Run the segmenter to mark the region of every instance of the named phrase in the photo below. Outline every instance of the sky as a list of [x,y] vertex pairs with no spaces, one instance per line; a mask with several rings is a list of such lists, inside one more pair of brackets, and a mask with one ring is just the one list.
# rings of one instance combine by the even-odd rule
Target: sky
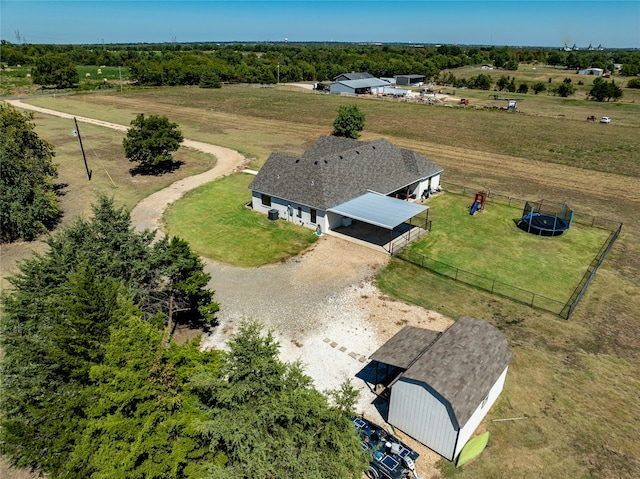
[[565,44],[582,48],[602,46],[606,48],[640,48],[640,0],[590,0],[484,1],[454,0],[445,1],[377,0],[246,1],[242,0],[210,1],[166,0],[77,0],[68,1],[40,0],[0,0],[0,39],[15,43],[81,44],[193,42],[352,42],[513,46],[561,47]]

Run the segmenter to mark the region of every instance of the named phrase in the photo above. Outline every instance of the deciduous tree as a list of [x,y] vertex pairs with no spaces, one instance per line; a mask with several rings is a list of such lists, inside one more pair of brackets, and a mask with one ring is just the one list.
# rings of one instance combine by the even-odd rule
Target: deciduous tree
[[358,107],[357,105],[352,105],[348,106],[340,106],[338,110],[338,115],[333,123],[334,130],[332,135],[349,138],[357,139],[364,127],[365,120],[365,116]]
[[167,117],[155,115],[147,117],[140,113],[131,123],[131,127],[123,140],[125,155],[130,161],[139,163],[139,167],[144,171],[156,171],[166,169],[173,161],[172,153],[177,151],[183,140],[183,136],[176,123],[170,122]]
[[47,54],[37,59],[31,73],[33,82],[43,86],[53,86],[59,88],[71,88],[77,85],[79,80],[79,76],[76,67],[67,55],[61,54]]
[[31,240],[50,229],[54,226],[60,214],[58,199],[56,195],[54,181],[57,176],[57,165],[53,163],[54,149],[52,145],[38,136],[32,121],[34,116],[30,113],[22,113],[10,105],[0,104],[0,242],[9,242],[19,239]]

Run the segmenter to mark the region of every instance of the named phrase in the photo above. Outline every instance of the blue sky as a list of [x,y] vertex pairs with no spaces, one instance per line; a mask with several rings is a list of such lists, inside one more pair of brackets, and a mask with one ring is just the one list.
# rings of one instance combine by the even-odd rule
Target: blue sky
[[264,1],[115,0],[48,1],[36,0],[0,0],[0,38],[12,42],[44,43],[73,44],[94,43],[217,42],[242,41],[271,42],[286,41],[293,42],[316,41],[440,44],[561,47],[565,43],[585,48],[590,44],[613,48],[640,48],[640,0],[558,1],[547,0],[529,1],[405,1],[397,0],[341,1]]

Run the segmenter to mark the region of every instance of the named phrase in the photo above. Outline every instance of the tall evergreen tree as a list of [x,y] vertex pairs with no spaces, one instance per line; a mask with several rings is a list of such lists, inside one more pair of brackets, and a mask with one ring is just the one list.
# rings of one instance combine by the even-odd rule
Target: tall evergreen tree
[[162,346],[162,335],[152,324],[143,322],[140,317],[133,315],[125,319],[119,327],[113,329],[109,340],[105,345],[106,354],[103,362],[91,369],[92,384],[84,394],[93,399],[86,407],[87,422],[82,436],[64,466],[64,477],[82,479],[88,477],[99,479],[125,478],[130,479],[172,479],[205,477],[203,458],[209,455],[208,446],[196,432],[195,423],[204,419],[204,412],[197,407],[196,398],[190,391],[188,378],[195,373],[217,376],[220,351],[201,352],[198,340],[179,346],[173,342],[166,348]]
[[[192,381],[203,402],[209,407],[209,419],[199,427],[203,435],[210,443],[212,450],[218,451],[217,460],[211,460],[208,478],[240,479],[305,477],[306,478],[360,478],[368,462],[349,417],[349,411],[330,406],[326,397],[313,388],[311,379],[304,374],[299,364],[284,364],[278,358],[279,346],[270,331],[263,336],[261,325],[253,320],[242,324],[238,332],[228,344],[229,350],[222,366],[220,379],[200,375]],[[344,404],[353,404],[347,399]]]
[[10,278],[13,289],[3,300],[3,313],[0,317],[0,346],[4,354],[0,371],[0,450],[19,466],[34,466],[57,477],[86,427],[86,409],[90,401],[95,401],[95,394],[87,395],[91,368],[101,364],[105,355],[104,345],[111,331],[136,311],[134,303],[148,303],[149,309],[142,313],[146,318],[159,317],[162,322],[168,315],[166,304],[152,305],[148,298],[163,294],[168,284],[176,297],[183,297],[186,305],[197,313],[202,311],[211,316],[218,306],[212,302],[213,292],[205,290],[209,276],[202,271],[203,265],[184,242],[176,239],[152,245],[152,232],[138,233],[131,228],[129,213],[123,209],[115,209],[111,200],[101,198],[90,220],[79,219],[48,240],[49,250],[43,254],[37,254],[20,265],[19,272]]
[[14,292],[4,299],[4,310],[0,320],[0,345],[4,353],[1,365],[0,408],[1,414],[0,451],[21,467],[37,467],[56,476],[79,437],[85,420],[83,410],[87,400],[82,391],[89,382],[89,368],[101,362],[104,353],[103,342],[107,336],[108,329],[133,310],[133,305],[122,293],[117,282],[109,278],[98,277],[92,267],[84,264],[73,272],[59,275],[57,283],[39,291],[36,283],[30,288],[19,286],[29,282],[29,273],[24,273]]

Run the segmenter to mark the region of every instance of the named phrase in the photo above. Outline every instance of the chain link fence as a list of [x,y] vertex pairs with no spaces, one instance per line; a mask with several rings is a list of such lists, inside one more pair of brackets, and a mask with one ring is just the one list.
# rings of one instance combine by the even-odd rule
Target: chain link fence
[[[611,233],[590,264],[581,280],[570,297],[566,302],[555,299],[487,277],[450,265],[409,249],[401,249],[396,256],[401,259],[429,270],[440,275],[497,295],[537,308],[551,312],[567,319],[571,316],[603,261],[620,234],[623,224],[608,219],[591,215],[585,215],[574,212],[573,221],[582,225],[609,230]],[[488,192],[487,199],[489,203],[501,204],[522,210],[527,205],[527,200],[494,192]],[[442,185],[445,191],[466,196],[475,196],[479,188],[446,183]],[[551,211],[561,211],[564,205],[557,205],[547,202],[544,208]]]

